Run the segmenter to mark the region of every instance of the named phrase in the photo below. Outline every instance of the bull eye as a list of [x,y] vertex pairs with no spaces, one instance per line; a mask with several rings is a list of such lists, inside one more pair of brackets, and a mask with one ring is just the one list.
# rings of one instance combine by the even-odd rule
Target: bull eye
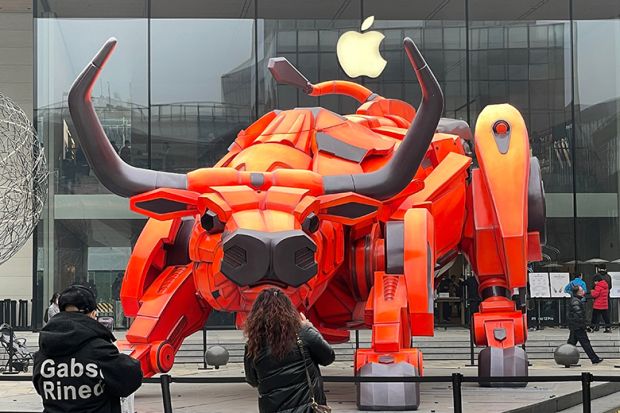
[[312,233],[316,232],[319,228],[319,218],[314,213],[310,213],[304,220],[302,224],[302,229],[307,233]]
[[201,225],[205,231],[211,234],[221,233],[224,229],[225,225],[219,218],[215,212],[208,210],[201,218]]

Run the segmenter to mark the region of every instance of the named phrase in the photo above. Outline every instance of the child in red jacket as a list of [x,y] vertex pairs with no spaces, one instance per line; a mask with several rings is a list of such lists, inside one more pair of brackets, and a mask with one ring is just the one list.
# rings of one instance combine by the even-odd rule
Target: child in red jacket
[[592,296],[594,299],[592,318],[591,323],[595,332],[599,330],[598,322],[601,316],[605,323],[605,333],[611,333],[611,332],[608,308],[609,304],[608,300],[609,292],[609,287],[606,281],[602,278],[600,274],[596,274],[594,278],[594,287],[591,292]]

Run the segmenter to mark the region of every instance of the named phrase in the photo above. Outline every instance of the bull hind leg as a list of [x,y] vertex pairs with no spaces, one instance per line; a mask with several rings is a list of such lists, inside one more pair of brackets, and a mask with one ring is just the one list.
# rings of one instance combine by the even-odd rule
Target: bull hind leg
[[[405,214],[404,221],[390,222],[386,229],[386,271],[375,271],[374,282],[366,307],[366,322],[372,325],[372,347],[368,349],[360,349],[356,352],[355,367],[357,375],[369,377],[394,376],[410,377],[423,375],[422,352],[411,346],[411,335],[432,335],[434,331],[432,293],[434,261],[434,247],[433,218],[426,209],[411,209]],[[419,383],[408,382],[398,383],[369,383],[360,383],[358,390],[358,405],[360,409],[371,410],[416,410],[420,403],[420,394]]]
[[167,372],[172,368],[176,354],[185,338],[203,327],[210,313],[210,308],[196,293],[191,264],[180,266],[167,266],[148,288],[141,299],[141,305],[132,324],[126,335],[126,339],[119,342],[119,350],[130,352],[130,355],[140,361],[143,373],[145,377]]
[[[475,345],[484,346],[479,356],[479,375],[483,377],[505,377],[526,376],[528,372],[528,362],[526,352],[519,346],[525,342],[527,335],[527,326],[523,312],[517,309],[510,298],[514,289],[527,287],[527,262],[541,260],[540,236],[544,220],[544,207],[542,186],[536,160],[531,161],[528,135],[523,118],[514,107],[504,104],[487,106],[481,113],[477,122],[475,134],[475,147],[479,168],[472,170],[467,203],[468,216],[464,233],[463,248],[479,281],[479,292],[483,300],[479,312],[473,316],[473,334]],[[496,383],[486,385],[525,386],[524,382]]]

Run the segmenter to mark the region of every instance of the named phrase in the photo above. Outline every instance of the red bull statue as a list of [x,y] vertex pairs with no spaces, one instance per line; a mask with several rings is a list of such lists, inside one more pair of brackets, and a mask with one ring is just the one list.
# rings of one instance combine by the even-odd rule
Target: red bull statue
[[[279,286],[332,344],[349,341],[351,329],[371,329],[371,347],[355,351],[354,372],[361,376],[423,376],[422,352],[412,346],[412,337],[434,335],[433,295],[435,279],[463,253],[477,278],[482,302],[471,323],[474,343],[482,348],[479,358],[480,376],[519,376],[527,374],[527,356],[521,347],[527,336],[526,317],[511,298],[514,289],[527,287],[527,262],[540,260],[545,218],[544,193],[538,161],[531,157],[527,130],[521,114],[509,104],[488,105],[478,117],[474,134],[463,120],[441,118],[444,98],[437,80],[413,41],[406,37],[404,47],[423,94],[418,109],[401,100],[385,98],[356,83],[338,80],[312,84],[283,57],[269,60],[269,69],[278,82],[296,87],[311,96],[346,95],[361,103],[355,114],[343,115],[318,107],[271,111],[239,133],[226,154],[215,166],[181,174],[142,169],[126,164],[115,152],[98,119],[90,98],[94,83],[117,43],[111,38],[74,82],[69,95],[69,108],[81,146],[100,182],[113,193],[130,199],[130,209],[149,217],[129,260],[120,294],[125,315],[134,319],[121,346],[140,362],[145,376],[169,371],[183,340],[203,327],[212,309],[236,313],[236,326],[241,327],[259,291],[270,286]],[[365,409],[411,410],[419,405],[419,384],[409,383],[362,383],[358,392],[358,406]]]

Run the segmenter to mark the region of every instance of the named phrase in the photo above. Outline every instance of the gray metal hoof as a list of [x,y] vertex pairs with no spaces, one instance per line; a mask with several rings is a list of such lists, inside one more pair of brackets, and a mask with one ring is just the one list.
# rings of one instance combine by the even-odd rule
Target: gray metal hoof
[[[378,410],[385,411],[408,410],[417,410],[420,402],[420,392],[419,383],[407,382],[403,383],[393,382],[369,382],[365,383],[359,383],[358,390],[358,398],[357,402],[359,410]],[[405,377],[418,376],[418,371],[416,367],[408,363],[402,362],[389,364],[377,363],[369,363],[365,365],[360,369],[359,374],[362,377],[378,377],[401,376]]]
[[[526,353],[521,347],[515,347],[503,349],[499,348],[487,347],[480,351],[478,358],[478,373],[479,377],[505,377],[528,376],[528,358]],[[480,382],[481,387],[523,387],[527,386],[527,382]]]

